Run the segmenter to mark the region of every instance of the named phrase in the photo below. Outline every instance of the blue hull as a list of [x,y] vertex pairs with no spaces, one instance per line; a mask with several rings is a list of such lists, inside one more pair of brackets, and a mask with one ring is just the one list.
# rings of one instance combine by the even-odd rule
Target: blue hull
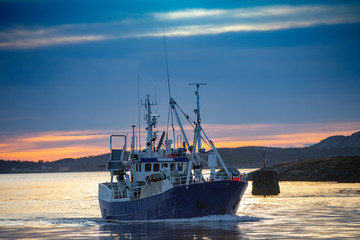
[[235,214],[248,183],[236,181],[217,181],[215,182],[208,182],[173,188],[163,193],[150,197],[142,199],[120,202],[109,202],[99,199],[102,216],[104,220],[133,221],[151,220],[172,219],[200,217],[212,215]]

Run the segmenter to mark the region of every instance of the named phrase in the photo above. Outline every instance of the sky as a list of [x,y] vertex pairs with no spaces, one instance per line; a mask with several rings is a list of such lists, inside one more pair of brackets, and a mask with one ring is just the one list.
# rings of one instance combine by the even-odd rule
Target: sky
[[[109,134],[131,133],[131,124],[139,124],[138,98],[144,99],[148,93],[156,104],[153,112],[160,115],[158,126],[159,131],[166,130],[169,98],[163,34],[165,34],[171,94],[183,110],[195,119],[193,110],[196,106],[195,89],[189,83],[199,82],[208,84],[200,88],[201,109],[203,126],[217,147],[265,146],[278,147],[302,147],[311,145],[331,135],[349,135],[360,130],[360,1],[168,1],[14,0],[0,0],[0,159],[12,160],[51,161],[67,157],[77,157],[109,153]],[[144,110],[140,110],[140,130],[145,132]]]

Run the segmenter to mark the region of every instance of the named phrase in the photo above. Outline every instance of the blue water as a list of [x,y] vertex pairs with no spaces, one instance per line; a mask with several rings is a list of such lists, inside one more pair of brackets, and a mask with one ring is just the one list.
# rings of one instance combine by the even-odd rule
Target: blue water
[[31,174],[12,174],[0,175],[0,239],[7,239],[360,239],[360,184],[321,183],[303,182],[280,182],[281,193],[275,197],[251,196],[251,182],[241,203],[236,216],[213,216],[189,219],[143,222],[105,222],[101,220],[97,197],[97,183],[107,181],[109,176],[107,172],[91,172],[87,173],[53,173]]

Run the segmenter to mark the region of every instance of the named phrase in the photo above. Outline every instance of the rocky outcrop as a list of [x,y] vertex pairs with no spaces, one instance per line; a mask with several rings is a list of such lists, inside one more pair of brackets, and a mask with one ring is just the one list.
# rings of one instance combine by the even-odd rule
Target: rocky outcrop
[[258,170],[253,173],[252,176],[252,194],[255,195],[276,195],[280,193],[280,188],[278,183],[278,179],[277,172],[271,169],[261,169],[263,170]]
[[289,163],[279,164],[272,167],[276,170],[280,181],[335,181],[339,182],[360,183],[360,156],[337,156],[339,157],[323,158],[324,159],[305,160],[297,161]]

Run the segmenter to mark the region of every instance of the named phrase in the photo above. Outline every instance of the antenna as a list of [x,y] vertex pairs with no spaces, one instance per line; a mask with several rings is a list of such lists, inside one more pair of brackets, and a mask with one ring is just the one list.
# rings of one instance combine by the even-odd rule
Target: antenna
[[167,74],[168,86],[169,98],[171,98],[171,94],[170,81],[169,76],[168,61],[167,54],[166,41],[164,31],[163,29],[163,33],[164,47],[165,52],[166,66]]
[[140,91],[139,74],[138,75],[138,80],[137,78],[138,82],[138,136],[139,134],[138,145],[141,152],[141,141],[140,128],[141,130],[140,123],[140,110],[141,108],[140,103],[141,105],[140,100]]
[[[172,101],[171,92],[170,82],[169,73],[168,62],[167,53],[166,42],[164,30],[163,28],[163,38],[164,42],[165,58],[166,62],[167,78],[168,85],[169,99],[170,103]],[[171,104],[169,104],[169,111],[167,127],[166,136],[166,140],[168,140],[168,135],[169,119],[171,116],[171,124],[173,132],[174,144],[176,140],[175,137],[175,131],[173,123],[173,118]]]

